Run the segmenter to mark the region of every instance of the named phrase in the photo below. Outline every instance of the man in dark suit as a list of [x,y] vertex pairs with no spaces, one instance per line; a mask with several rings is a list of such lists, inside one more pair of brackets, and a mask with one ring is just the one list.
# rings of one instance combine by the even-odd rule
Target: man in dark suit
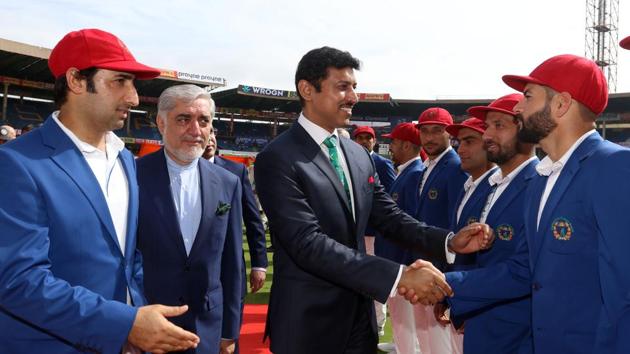
[[0,184],[4,189],[0,201],[0,353],[52,353],[56,354],[101,353],[136,353],[138,349],[160,353],[194,346],[199,338],[167,321],[164,317],[184,314],[186,307],[147,306],[142,291],[142,260],[136,246],[136,232],[138,209],[138,191],[133,157],[113,131],[123,127],[131,109],[139,104],[134,80],[156,78],[160,71],[137,62],[122,41],[111,33],[95,29],[86,29],[68,33],[52,50],[48,63],[55,80],[55,102],[60,109],[51,114],[42,127],[0,148]]
[[338,140],[336,129],[344,125],[357,101],[355,70],[359,68],[359,61],[347,53],[327,46],[307,52],[298,65],[295,82],[304,109],[296,124],[269,144],[257,157],[255,172],[257,189],[263,207],[267,215],[275,247],[274,258],[275,269],[268,313],[266,332],[271,336],[271,351],[277,354],[300,353],[376,353],[377,334],[371,298],[382,302],[402,288],[419,296],[424,303],[434,303],[450,291],[443,287],[443,276],[426,261],[419,269],[409,269],[394,262],[366,254],[363,238],[368,221],[384,236],[406,242],[442,260],[446,258],[446,243],[450,250],[466,252],[488,246],[492,236],[486,225],[474,224],[454,235],[445,230],[423,225],[400,210],[384,191],[379,181],[370,155],[363,147],[346,139]]
[[140,195],[138,246],[143,254],[146,297],[150,303],[189,304],[190,310],[185,315],[171,319],[174,323],[198,335],[201,340],[197,348],[188,353],[216,354],[233,353],[240,326],[242,274],[242,244],[241,183],[233,174],[200,158],[208,141],[214,112],[214,103],[204,90],[194,85],[178,85],[166,89],[159,97],[157,123],[165,148],[137,160]]
[[[225,169],[238,177],[241,183],[242,195],[241,201],[243,221],[246,228],[246,238],[248,243],[250,256],[251,268],[249,280],[251,292],[255,293],[263,287],[266,276],[266,269],[268,265],[265,231],[258,207],[249,178],[247,169],[243,164],[231,161],[216,154],[218,150],[215,129],[211,129],[208,143],[203,154],[203,158],[216,165]],[[242,320],[245,297],[247,293],[247,276],[244,255],[244,251],[243,254],[241,308],[241,323]],[[239,350],[237,343],[236,351],[238,354]]]

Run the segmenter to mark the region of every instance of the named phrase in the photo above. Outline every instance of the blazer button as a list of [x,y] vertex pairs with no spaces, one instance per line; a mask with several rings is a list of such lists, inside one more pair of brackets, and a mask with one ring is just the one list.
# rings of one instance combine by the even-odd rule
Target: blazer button
[[538,282],[534,282],[532,285],[532,289],[535,291],[537,291],[541,289],[542,287]]

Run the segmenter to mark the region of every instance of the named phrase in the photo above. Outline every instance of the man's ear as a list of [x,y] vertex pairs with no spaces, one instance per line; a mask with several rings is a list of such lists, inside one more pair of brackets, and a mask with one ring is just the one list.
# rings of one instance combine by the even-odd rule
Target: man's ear
[[566,92],[562,92],[555,95],[552,101],[552,113],[555,109],[555,116],[560,117],[564,116],[568,112],[572,105],[573,101],[570,93]]
[[301,97],[302,97],[304,101],[311,101],[312,99],[312,95],[315,89],[313,85],[309,82],[306,80],[300,80],[298,83],[297,87]]
[[85,92],[87,88],[87,82],[86,78],[81,76],[78,69],[74,68],[70,68],[66,71],[65,75],[69,91],[75,94],[79,94]]

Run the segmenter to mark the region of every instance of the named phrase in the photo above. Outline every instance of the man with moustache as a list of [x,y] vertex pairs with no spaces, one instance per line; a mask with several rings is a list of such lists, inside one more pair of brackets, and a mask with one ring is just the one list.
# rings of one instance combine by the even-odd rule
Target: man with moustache
[[[479,221],[482,209],[486,203],[487,196],[491,189],[488,179],[496,169],[495,164],[488,160],[486,151],[484,150],[483,137],[486,127],[483,120],[472,117],[459,124],[453,124],[446,127],[446,131],[460,143],[457,152],[460,158],[462,170],[469,175],[455,204],[457,209],[452,215],[450,229],[458,230],[471,223]],[[438,315],[437,321],[446,327],[452,321],[452,336],[454,353],[463,353],[463,319],[458,318],[446,319],[440,317],[446,308],[443,302],[435,305],[435,311]],[[475,267],[476,253],[463,255],[457,255],[454,264],[449,266],[448,270],[460,270]]]
[[163,91],[158,100],[157,126],[163,138],[164,148],[137,160],[140,195],[140,207],[138,225],[138,246],[143,255],[146,296],[149,302],[177,305],[188,304],[190,312],[171,320],[176,324],[198,335],[201,340],[197,348],[187,352],[202,354],[233,353],[240,329],[241,297],[243,279],[241,181],[230,172],[209,162],[201,157],[210,135],[215,106],[209,94],[200,87],[191,84],[172,86]]
[[[417,126],[419,129],[424,151],[428,154],[428,159],[424,161],[425,170],[418,190],[419,204],[414,216],[418,220],[431,225],[448,228],[455,210],[456,202],[462,188],[468,176],[461,168],[460,160],[457,154],[450,145],[449,133],[445,131],[446,126],[453,124],[453,118],[447,110],[437,107],[433,107],[423,111],[419,117]],[[424,308],[426,314],[424,324],[418,326],[421,351],[428,354],[452,353],[452,338],[451,331],[440,325],[435,319],[432,306]],[[437,268],[441,270],[446,270],[446,263],[431,259],[426,254],[418,253],[415,258],[430,259]]]
[[137,62],[123,42],[111,33],[96,29],[84,29],[68,33],[51,51],[48,64],[55,81],[55,102],[58,107],[41,127],[0,148],[0,183],[4,188],[0,206],[0,346],[2,353],[136,353],[140,350],[162,353],[196,346],[200,338],[168,322],[167,317],[182,315],[188,309],[184,306],[147,305],[142,290],[142,259],[136,247],[138,196],[134,158],[112,131],[122,128],[129,116],[129,110],[139,104],[134,80],[149,79],[159,76],[160,71]]
[[[492,249],[477,253],[476,264],[477,268],[490,268],[511,258],[525,238],[524,230],[523,213],[526,196],[525,191],[534,175],[538,160],[534,155],[534,144],[519,142],[517,137],[522,123],[515,118],[514,106],[524,97],[520,94],[510,94],[493,101],[490,105],[472,107],[467,110],[470,115],[484,121],[487,126],[483,135],[484,146],[489,160],[497,164],[499,169],[490,176],[489,183],[492,189],[488,194],[480,215],[480,222],[486,222],[493,227],[498,238]],[[532,353],[530,310],[531,305],[530,296],[526,296],[494,305],[469,313],[457,312],[457,298],[449,300],[453,305],[454,313],[459,313],[465,320],[464,352],[468,354],[493,352],[502,353]],[[466,294],[466,286],[477,287],[473,282],[464,283],[465,273],[448,273],[447,279],[455,284]]]
[[268,217],[271,234],[274,241],[274,276],[270,299],[266,331],[271,337],[271,351],[277,354],[344,353],[376,353],[377,334],[372,299],[383,302],[402,287],[420,296],[422,303],[435,303],[451,290],[441,287],[443,278],[430,263],[421,261],[422,267],[411,270],[400,264],[366,254],[363,239],[368,221],[380,234],[425,251],[435,259],[446,259],[445,245],[452,250],[466,252],[487,246],[491,240],[491,234],[485,225],[474,224],[447,238],[448,231],[423,225],[399,209],[383,190],[369,154],[363,147],[346,139],[338,139],[336,128],[344,125],[357,101],[355,71],[360,62],[349,53],[328,47],[308,51],[299,62],[294,81],[304,110],[295,125],[274,140],[257,156],[255,177],[261,203]]
[[630,219],[624,213],[630,206],[630,150],[603,140],[595,130],[595,120],[604,111],[608,100],[606,79],[598,66],[589,59],[573,55],[557,55],[543,62],[527,76],[505,75],[503,81],[526,96],[513,108],[522,126],[519,136],[520,141],[539,144],[548,155],[536,166],[537,174],[528,184],[523,211],[525,240],[510,259],[489,268],[472,271],[455,277],[446,275],[457,294],[451,301],[454,311],[463,313],[531,294],[531,315],[534,352],[540,354],[563,353],[627,353],[630,349],[630,299],[627,295],[630,289],[630,265],[628,259]]

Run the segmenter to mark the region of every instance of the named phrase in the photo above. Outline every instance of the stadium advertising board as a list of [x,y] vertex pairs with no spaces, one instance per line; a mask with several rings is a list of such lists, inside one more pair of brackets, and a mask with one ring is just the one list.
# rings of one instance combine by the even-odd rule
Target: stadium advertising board
[[267,97],[271,97],[289,99],[298,99],[297,93],[294,91],[283,90],[266,88],[259,87],[246,85],[239,85],[236,91],[240,94],[256,96]]
[[172,79],[192,81],[205,84],[216,86],[226,86],[226,79],[221,77],[211,75],[192,73],[183,72],[174,70],[167,70],[161,69],[160,78]]

